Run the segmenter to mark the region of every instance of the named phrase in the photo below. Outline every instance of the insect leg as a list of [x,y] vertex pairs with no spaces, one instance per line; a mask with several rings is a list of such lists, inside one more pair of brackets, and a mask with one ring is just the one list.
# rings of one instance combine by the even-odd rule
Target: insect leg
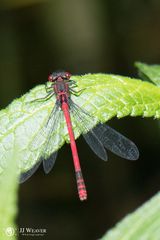
[[76,96],[78,96],[86,89],[84,88],[82,89],[77,91],[73,89],[72,88],[71,86],[70,91],[70,92]]

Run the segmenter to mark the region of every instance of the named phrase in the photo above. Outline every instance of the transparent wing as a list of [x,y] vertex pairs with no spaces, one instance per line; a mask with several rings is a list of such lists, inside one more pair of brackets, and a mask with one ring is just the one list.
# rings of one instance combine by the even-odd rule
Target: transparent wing
[[36,172],[39,167],[41,163],[41,161],[38,162],[29,170],[28,171],[21,174],[19,180],[20,183],[24,183],[26,181]]
[[117,155],[123,158],[130,160],[137,160],[139,157],[139,152],[137,146],[130,140],[112,128],[106,125],[107,124],[103,124],[99,123],[93,130],[93,131],[101,142],[103,142],[103,143],[105,147],[106,148]]
[[[48,174],[52,169],[55,163],[58,153],[58,151],[57,151],[50,155],[50,152],[52,152],[52,147],[53,143],[52,139],[54,131],[60,132],[61,122],[62,122],[63,114],[61,110],[58,110],[58,113],[56,117],[56,120],[54,121],[51,133],[48,137],[48,139],[42,153],[41,157],[43,160],[43,167],[46,174]],[[56,144],[58,147],[60,138],[60,133],[56,135]]]
[[86,132],[83,135],[86,141],[94,152],[102,159],[105,160],[107,159],[107,155],[104,149],[104,147],[119,156],[126,159],[130,160],[134,160],[138,159],[139,155],[139,152],[137,146],[130,140],[112,128],[108,126],[105,124],[100,123],[95,127],[91,129],[91,122],[94,122],[95,120],[94,116],[92,116],[77,105],[71,100],[70,99],[71,111],[75,116],[74,118],[76,122],[77,127],[80,129],[80,132]]
[[95,133],[91,128],[91,125],[92,127],[95,120],[94,116],[92,119],[91,115],[90,115],[77,105],[70,99],[69,100],[70,109],[71,115],[72,115],[78,129],[79,133],[83,132],[82,133],[84,138],[87,143],[95,154],[102,159],[102,160],[107,161],[107,154],[102,142],[97,137]]
[[57,151],[52,154],[51,155],[51,156],[44,160],[43,158],[43,168],[45,173],[48,174],[52,169],[55,163],[58,153],[58,151]]
[[[54,131],[58,129],[59,124],[60,124],[58,120],[61,113],[61,111],[58,103],[56,102],[55,106],[52,111],[47,122],[41,130],[35,137],[30,146],[30,149],[34,151],[39,146],[41,146],[42,150],[40,152],[38,159],[39,159],[37,163],[29,170],[28,171],[21,174],[20,179],[20,183],[22,183],[29,179],[36,171],[40,165],[43,160],[43,165],[45,173],[48,173],[53,167],[57,156],[57,152],[56,150],[53,154],[52,152],[52,148],[53,144],[51,140],[52,140],[52,136],[56,133]],[[59,140],[59,135],[58,138]]]

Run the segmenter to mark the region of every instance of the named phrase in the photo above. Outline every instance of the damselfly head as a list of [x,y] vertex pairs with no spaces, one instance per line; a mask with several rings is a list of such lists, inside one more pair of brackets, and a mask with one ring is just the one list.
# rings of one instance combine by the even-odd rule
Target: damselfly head
[[71,76],[71,73],[69,72],[65,72],[65,76],[67,80],[68,79],[69,80]]
[[48,76],[48,80],[49,82],[53,82],[59,79],[60,78],[64,80],[69,80],[71,76],[72,75],[68,72],[62,71],[64,72],[54,72]]

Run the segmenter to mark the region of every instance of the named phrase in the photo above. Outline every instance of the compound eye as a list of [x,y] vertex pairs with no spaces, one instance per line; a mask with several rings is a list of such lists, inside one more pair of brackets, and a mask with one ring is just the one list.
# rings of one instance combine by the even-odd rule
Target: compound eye
[[53,79],[52,75],[49,75],[48,77],[48,81],[52,82],[53,80]]
[[69,72],[65,72],[65,77],[68,79],[70,79],[71,75]]

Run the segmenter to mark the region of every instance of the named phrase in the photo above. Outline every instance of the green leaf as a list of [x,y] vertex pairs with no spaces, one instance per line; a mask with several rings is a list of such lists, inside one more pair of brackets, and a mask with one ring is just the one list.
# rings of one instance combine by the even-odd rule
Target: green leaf
[[[95,119],[90,126],[91,129],[98,121],[105,122],[116,116],[120,118],[127,116],[136,116],[160,118],[160,89],[153,84],[139,80],[116,75],[100,74],[88,74],[81,76],[72,76],[72,79],[75,80],[78,86],[77,90],[83,89],[82,93],[79,96],[71,95],[72,100],[78,105],[95,117]],[[12,150],[17,147],[18,154],[17,158],[20,171],[25,171],[31,168],[36,163],[40,156],[43,147],[46,141],[46,137],[42,134],[40,138],[38,134],[47,121],[54,106],[55,102],[55,96],[46,101],[40,101],[32,102],[33,100],[44,97],[46,96],[45,85],[39,85],[20,98],[15,100],[5,109],[0,111],[0,151],[1,155],[0,164],[0,171],[1,173],[6,166],[8,157],[12,156]],[[58,128],[53,131],[52,140],[52,145],[48,154],[50,154],[62,146],[65,142],[69,142],[69,139],[63,115],[62,120]],[[76,139],[80,135],[73,117],[72,118],[74,131]],[[38,141],[34,142],[37,137]]]
[[142,239],[147,240],[158,240],[160,237],[160,193],[157,193],[155,196],[146,203],[139,208],[133,213],[132,214],[127,216],[112,229],[107,232],[107,234],[100,240],[138,240]]
[[17,169],[15,153],[11,155],[13,156],[8,159],[7,158],[8,166],[6,169],[0,177],[0,239],[7,240],[15,240],[16,238],[17,232],[15,224],[15,218],[17,211],[17,190],[18,184],[17,173]]
[[160,86],[160,65],[148,65],[143,63],[137,62],[136,61],[135,66],[138,68],[139,72],[139,76],[143,79],[148,81],[152,81],[154,83],[158,86]]

